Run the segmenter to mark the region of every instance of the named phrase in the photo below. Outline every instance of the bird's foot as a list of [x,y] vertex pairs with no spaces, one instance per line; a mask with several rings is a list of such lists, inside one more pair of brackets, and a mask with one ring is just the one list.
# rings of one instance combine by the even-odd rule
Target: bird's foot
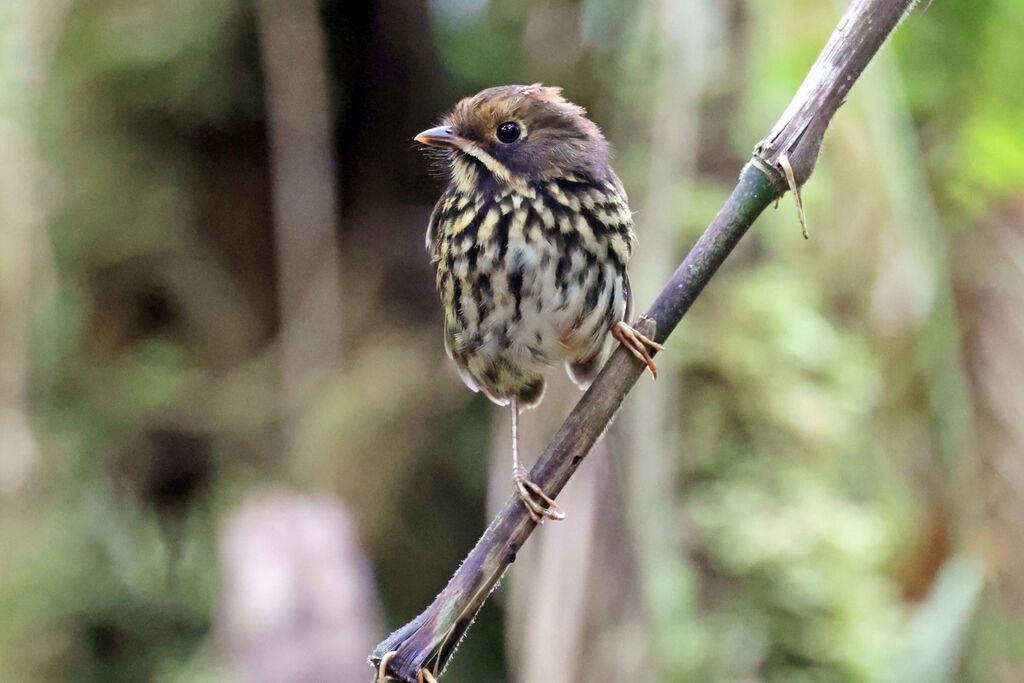
[[514,481],[520,498],[523,502],[534,523],[540,523],[543,518],[555,520],[565,520],[565,515],[557,510],[557,503],[551,498],[536,484],[528,478],[528,473],[523,467],[515,467],[513,475]]
[[[387,671],[387,666],[390,661],[397,653],[397,651],[392,651],[385,654],[381,659],[378,666],[378,671],[377,678],[375,683],[385,683],[389,678]],[[417,683],[438,683],[435,677],[428,669],[424,668],[417,673]]]
[[647,347],[660,351],[665,347],[641,333],[624,321],[618,321],[611,329],[612,336],[629,350],[633,355],[646,364],[655,379],[657,378],[657,368]]
[[378,667],[378,675],[375,683],[384,683],[387,679],[387,666],[390,661],[397,653],[397,650],[386,653],[380,660]]

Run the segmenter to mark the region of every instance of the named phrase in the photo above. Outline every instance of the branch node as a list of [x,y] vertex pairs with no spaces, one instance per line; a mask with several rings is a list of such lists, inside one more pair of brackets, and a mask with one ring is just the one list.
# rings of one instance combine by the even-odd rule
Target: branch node
[[769,144],[761,140],[755,147],[748,165],[753,166],[767,177],[778,192],[780,197],[788,188],[788,183],[781,169],[776,165],[768,161],[769,156],[775,153]]

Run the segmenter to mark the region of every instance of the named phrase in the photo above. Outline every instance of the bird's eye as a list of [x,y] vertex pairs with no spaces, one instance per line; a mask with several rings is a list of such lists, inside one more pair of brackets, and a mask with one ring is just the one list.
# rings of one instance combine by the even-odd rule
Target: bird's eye
[[498,126],[496,134],[499,141],[506,144],[514,142],[520,137],[521,131],[519,126],[517,123],[509,121],[501,124]]

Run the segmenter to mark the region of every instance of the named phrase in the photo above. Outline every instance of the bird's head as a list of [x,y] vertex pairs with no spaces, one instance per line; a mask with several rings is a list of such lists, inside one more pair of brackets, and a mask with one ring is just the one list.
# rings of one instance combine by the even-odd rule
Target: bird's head
[[609,166],[609,146],[597,125],[587,118],[585,109],[566,100],[561,94],[561,88],[534,84],[501,86],[487,89],[462,100],[443,118],[442,125],[424,131],[415,137],[416,141],[442,151],[452,182],[469,191],[492,177],[500,185],[514,185],[574,175],[600,182],[614,177]]

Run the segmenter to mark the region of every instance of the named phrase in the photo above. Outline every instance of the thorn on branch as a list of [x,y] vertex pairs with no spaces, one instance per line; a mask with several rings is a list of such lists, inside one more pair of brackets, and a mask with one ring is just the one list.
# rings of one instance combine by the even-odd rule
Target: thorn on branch
[[805,213],[802,199],[801,190],[796,181],[792,166],[787,155],[783,152],[779,158],[779,163],[786,178],[789,189],[793,195],[798,213],[798,218],[801,225],[803,236],[805,240],[809,239]]

